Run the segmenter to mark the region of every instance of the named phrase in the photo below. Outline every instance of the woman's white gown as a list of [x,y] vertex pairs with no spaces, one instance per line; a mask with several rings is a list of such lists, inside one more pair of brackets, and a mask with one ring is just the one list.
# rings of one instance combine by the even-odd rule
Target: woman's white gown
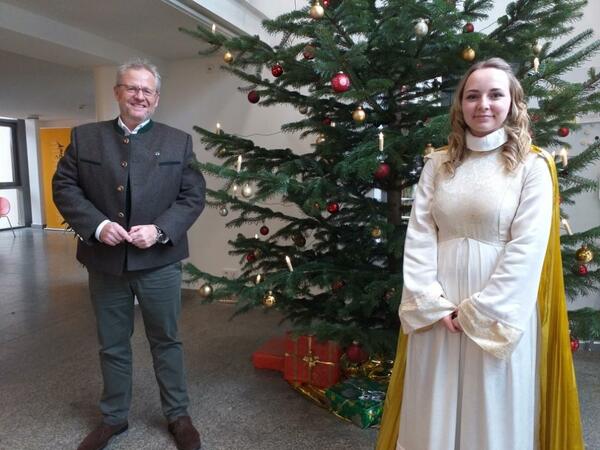
[[[540,276],[549,235],[552,209],[552,184],[549,170],[543,158],[531,152],[515,172],[505,171],[500,149],[483,152],[469,151],[466,159],[451,178],[441,167],[447,156],[445,152],[436,152],[429,157],[418,184],[407,233],[404,260],[404,284],[400,315],[404,332],[410,334],[397,448],[403,450],[534,450],[536,446],[536,407],[538,323],[536,300]],[[457,309],[463,333],[450,333],[438,320]]]

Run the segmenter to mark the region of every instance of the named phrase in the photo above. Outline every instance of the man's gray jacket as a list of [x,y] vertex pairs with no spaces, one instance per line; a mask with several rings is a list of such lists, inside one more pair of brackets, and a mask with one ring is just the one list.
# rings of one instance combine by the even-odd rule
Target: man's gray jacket
[[[192,148],[191,135],[152,120],[135,135],[125,136],[115,120],[79,126],[73,129],[70,144],[60,161],[53,179],[53,195],[54,201],[65,220],[80,237],[77,250],[77,259],[89,269],[112,274],[158,267],[181,260],[189,255],[186,233],[204,208],[205,194],[205,181],[202,175],[190,166],[196,161]],[[105,219],[118,223],[126,230],[135,225],[156,224],[169,238],[168,244],[156,244],[144,250],[125,242],[113,247],[97,241],[94,236],[96,228]]]

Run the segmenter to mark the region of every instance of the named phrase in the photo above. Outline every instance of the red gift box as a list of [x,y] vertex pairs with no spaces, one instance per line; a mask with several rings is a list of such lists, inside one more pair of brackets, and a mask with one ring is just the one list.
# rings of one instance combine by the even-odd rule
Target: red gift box
[[321,342],[316,340],[315,336],[299,336],[295,338],[288,332],[285,342],[284,377],[287,381],[294,382],[308,383],[316,387],[325,388],[329,387],[337,383],[340,378],[340,358],[342,351],[338,344],[332,341]]
[[269,340],[252,354],[252,361],[255,368],[275,370],[282,372],[284,371],[284,367],[285,337],[276,337]]

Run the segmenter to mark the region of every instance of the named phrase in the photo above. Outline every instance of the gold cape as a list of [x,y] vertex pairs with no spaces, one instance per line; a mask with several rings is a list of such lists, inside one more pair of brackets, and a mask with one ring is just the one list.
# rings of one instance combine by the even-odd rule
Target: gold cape
[[[538,310],[541,342],[538,351],[540,386],[539,419],[539,435],[538,450],[584,450],[585,446],[583,439],[578,396],[570,346],[570,342],[560,243],[560,226],[559,193],[556,167],[553,158],[546,152],[532,145],[532,150],[544,158],[550,170],[553,184],[553,208],[550,235],[542,271],[538,293]],[[395,450],[398,436],[400,413],[403,393],[407,346],[409,336],[400,332],[395,361],[385,401],[383,416],[375,450]]]

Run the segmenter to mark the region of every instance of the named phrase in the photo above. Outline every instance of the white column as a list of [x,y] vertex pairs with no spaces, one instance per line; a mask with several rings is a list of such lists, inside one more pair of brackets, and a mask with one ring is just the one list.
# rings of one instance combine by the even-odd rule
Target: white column
[[31,202],[32,222],[32,227],[37,228],[42,228],[45,224],[44,189],[42,180],[41,163],[41,159],[38,136],[39,124],[37,118],[25,119],[26,141],[27,148],[28,170]]

